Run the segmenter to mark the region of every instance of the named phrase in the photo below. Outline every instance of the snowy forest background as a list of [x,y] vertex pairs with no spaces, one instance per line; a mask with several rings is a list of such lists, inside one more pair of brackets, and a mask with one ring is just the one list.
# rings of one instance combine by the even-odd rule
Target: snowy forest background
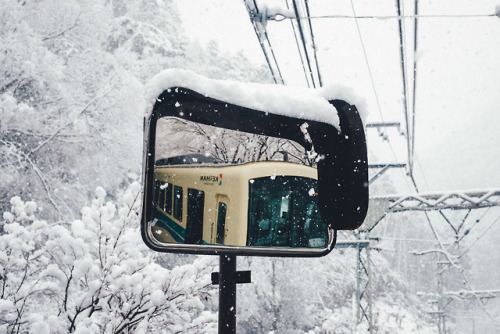
[[[266,66],[249,61],[243,53],[222,51],[215,41],[201,44],[186,34],[175,2],[168,0],[127,1],[123,0],[40,0],[2,0],[0,8],[0,208],[2,214],[0,230],[0,331],[12,333],[95,333],[146,332],[191,333],[215,332],[217,327],[217,290],[210,283],[210,273],[217,270],[218,257],[154,254],[143,245],[139,232],[143,101],[140,93],[147,80],[165,68],[184,68],[212,78],[271,83],[272,79]],[[334,250],[328,257],[317,259],[240,258],[239,269],[252,271],[252,283],[238,286],[238,324],[240,333],[366,333],[366,324],[356,324],[353,301],[356,285],[356,250]],[[429,313],[437,308],[431,303],[437,290],[438,258],[435,254],[417,255],[435,247],[436,239],[420,214],[409,213],[390,216],[371,234],[381,239],[372,253],[371,293],[375,333],[437,333],[436,317]],[[445,224],[436,225],[451,254],[458,255],[471,248],[457,260],[458,265],[442,272],[448,291],[497,290],[500,279],[497,237],[489,238],[487,242],[475,242],[498,217],[498,209],[484,209],[465,217],[461,212],[449,214],[452,219],[464,221],[470,231],[461,243],[453,243],[453,234]],[[462,298],[458,295],[448,300],[446,325],[450,333],[497,332],[500,324],[500,304],[496,299]],[[370,189],[373,194],[393,193],[398,190],[389,177],[383,177]],[[342,239],[355,240],[353,233],[339,233]],[[488,231],[491,236],[498,236],[499,226],[494,226]]]

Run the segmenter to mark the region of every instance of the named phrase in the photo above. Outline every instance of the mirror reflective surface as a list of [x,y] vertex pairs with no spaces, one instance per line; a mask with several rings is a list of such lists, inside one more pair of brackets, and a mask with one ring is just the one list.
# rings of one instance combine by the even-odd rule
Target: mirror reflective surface
[[328,230],[321,218],[318,205],[317,171],[314,167],[316,157],[297,143],[287,139],[277,138],[218,128],[173,117],[162,117],[156,124],[156,134],[153,201],[154,210],[151,218],[151,235],[160,243],[261,247],[312,248],[324,248],[330,243]]

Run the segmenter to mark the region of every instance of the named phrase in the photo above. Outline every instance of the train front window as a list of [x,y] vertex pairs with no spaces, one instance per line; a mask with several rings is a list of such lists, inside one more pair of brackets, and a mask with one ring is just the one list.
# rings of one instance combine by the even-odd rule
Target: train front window
[[318,209],[317,198],[317,181],[309,178],[290,176],[273,176],[253,179],[249,181],[249,207],[248,222],[247,245],[252,246],[312,247],[310,248],[325,247],[328,241],[327,229],[322,220]]

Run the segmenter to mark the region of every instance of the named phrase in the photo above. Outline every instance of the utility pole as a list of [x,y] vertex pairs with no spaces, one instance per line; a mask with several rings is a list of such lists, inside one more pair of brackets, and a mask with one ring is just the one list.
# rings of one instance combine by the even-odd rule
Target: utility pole
[[372,334],[372,306],[370,286],[371,261],[369,244],[365,246],[360,242],[367,240],[367,233],[363,231],[360,231],[357,236],[359,241],[357,247],[357,288],[356,292],[357,310],[357,323],[359,324],[362,320],[366,320],[368,324],[368,331]]
[[446,317],[445,309],[446,305],[446,300],[444,296],[444,291],[443,284],[444,286],[443,278],[443,274],[445,270],[445,264],[438,259],[442,257],[442,255],[438,256],[437,268],[438,272],[437,285],[438,298],[437,302],[438,312],[437,310],[438,322],[438,334],[446,334],[446,325],[445,321]]
[[371,263],[370,254],[370,243],[367,238],[366,234],[363,232],[358,234],[358,241],[338,241],[335,247],[339,249],[352,248],[356,249],[357,266],[356,269],[356,290],[355,294],[356,312],[356,318],[357,324],[359,324],[366,320],[368,327],[368,332],[372,333],[373,329],[372,304],[370,286],[370,274],[371,268],[370,261]]

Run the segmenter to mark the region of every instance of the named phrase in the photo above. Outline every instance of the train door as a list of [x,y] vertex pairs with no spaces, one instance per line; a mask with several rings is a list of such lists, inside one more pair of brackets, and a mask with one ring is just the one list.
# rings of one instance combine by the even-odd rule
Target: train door
[[229,201],[228,197],[224,195],[217,195],[217,210],[216,233],[215,243],[220,244],[225,244],[226,235],[226,223],[227,209],[227,205]]
[[205,195],[203,191],[195,189],[190,188],[188,189],[187,210],[187,221],[185,239],[185,244],[202,244],[203,230],[203,216]]

